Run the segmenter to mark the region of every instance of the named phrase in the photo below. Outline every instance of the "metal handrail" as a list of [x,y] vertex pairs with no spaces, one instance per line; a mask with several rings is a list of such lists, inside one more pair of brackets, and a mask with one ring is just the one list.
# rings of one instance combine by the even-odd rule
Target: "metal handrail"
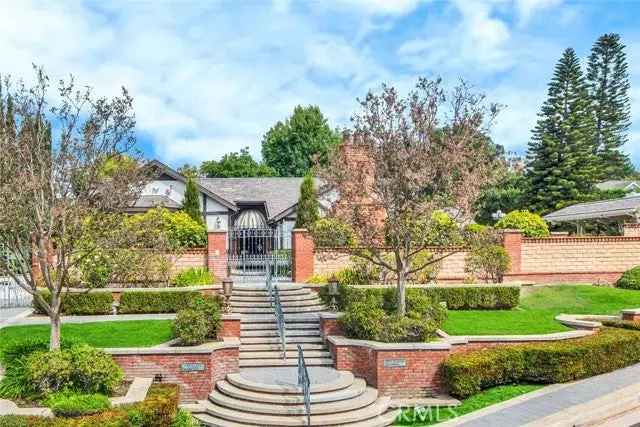
[[273,300],[274,304],[274,311],[276,319],[279,337],[281,342],[283,359],[286,360],[286,327],[284,315],[281,304],[279,292],[277,285],[274,288],[274,296]]
[[298,387],[301,388],[304,400],[304,404],[307,420],[307,426],[311,426],[310,417],[311,413],[310,406],[311,408],[310,395],[310,381],[308,372],[303,353],[302,347],[299,343],[297,346],[298,352]]
[[271,304],[271,307],[274,308],[273,287],[272,277],[271,273],[271,269],[269,264],[267,264],[266,285],[267,294]]

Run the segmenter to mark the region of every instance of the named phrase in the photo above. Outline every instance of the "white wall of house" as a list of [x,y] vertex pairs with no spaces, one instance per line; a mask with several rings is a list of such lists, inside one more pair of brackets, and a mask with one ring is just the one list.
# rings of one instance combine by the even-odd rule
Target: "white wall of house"
[[181,204],[184,197],[185,188],[185,184],[179,181],[173,180],[156,180],[147,184],[142,191],[142,195],[149,195],[166,196],[175,201]]

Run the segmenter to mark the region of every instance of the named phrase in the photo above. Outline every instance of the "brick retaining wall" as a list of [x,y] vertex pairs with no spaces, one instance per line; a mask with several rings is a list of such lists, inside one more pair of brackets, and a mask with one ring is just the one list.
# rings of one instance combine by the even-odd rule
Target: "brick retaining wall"
[[[163,382],[180,384],[180,402],[186,402],[206,399],[217,381],[224,379],[228,373],[234,373],[239,372],[239,340],[230,340],[196,347],[182,347],[128,348],[105,349],[113,358],[123,370],[126,379],[130,380],[136,377],[154,378]],[[198,368],[189,372],[189,368]]]

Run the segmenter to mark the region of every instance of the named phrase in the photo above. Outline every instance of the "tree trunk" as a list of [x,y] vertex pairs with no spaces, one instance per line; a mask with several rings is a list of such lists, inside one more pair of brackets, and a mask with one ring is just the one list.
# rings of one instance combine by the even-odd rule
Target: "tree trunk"
[[59,312],[56,311],[55,314],[50,315],[51,328],[50,339],[50,349],[51,351],[60,349],[60,344],[61,338],[60,340],[61,321]]
[[399,257],[397,259],[397,314],[400,316],[406,316],[406,276],[407,275],[405,265]]

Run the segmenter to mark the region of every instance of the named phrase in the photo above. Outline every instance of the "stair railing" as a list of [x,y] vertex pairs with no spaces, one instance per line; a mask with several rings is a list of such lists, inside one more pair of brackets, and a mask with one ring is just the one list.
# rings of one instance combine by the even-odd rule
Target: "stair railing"
[[271,270],[271,266],[269,262],[267,262],[266,267],[266,288],[269,300],[271,304],[271,307],[274,308],[273,288],[273,284]]
[[282,350],[283,359],[286,360],[286,325],[284,315],[281,304],[279,291],[277,285],[274,288],[273,298],[274,308],[274,312],[276,320],[277,326],[278,335],[280,339]]
[[299,343],[297,346],[298,352],[298,385],[301,389],[304,401],[305,414],[307,419],[307,426],[311,426],[310,417],[311,413],[310,390],[310,381],[307,367],[304,359],[304,355],[302,347]]

